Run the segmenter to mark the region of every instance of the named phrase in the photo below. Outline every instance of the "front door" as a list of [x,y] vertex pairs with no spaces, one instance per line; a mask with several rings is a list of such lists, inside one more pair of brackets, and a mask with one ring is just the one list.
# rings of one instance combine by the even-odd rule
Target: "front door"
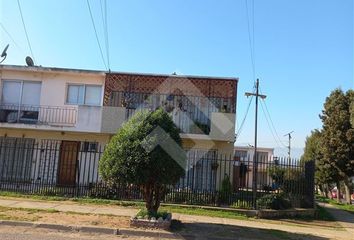
[[76,179],[76,173],[78,154],[79,150],[80,142],[72,141],[62,141],[61,147],[60,150],[60,158],[58,172],[58,184],[61,185],[75,185]]

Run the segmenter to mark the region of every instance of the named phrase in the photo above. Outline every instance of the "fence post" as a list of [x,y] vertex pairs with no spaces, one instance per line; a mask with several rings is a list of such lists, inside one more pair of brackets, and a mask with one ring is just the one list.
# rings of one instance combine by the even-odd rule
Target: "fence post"
[[315,170],[315,161],[311,160],[312,161],[307,161],[305,164],[305,176],[306,180],[305,195],[310,204],[314,209],[315,207],[315,201],[314,188],[315,184],[314,180]]

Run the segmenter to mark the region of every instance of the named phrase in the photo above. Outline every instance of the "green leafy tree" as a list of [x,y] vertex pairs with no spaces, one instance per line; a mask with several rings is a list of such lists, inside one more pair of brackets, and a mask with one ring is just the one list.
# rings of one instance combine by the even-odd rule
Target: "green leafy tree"
[[311,132],[311,135],[306,138],[304,153],[301,158],[301,162],[304,163],[311,160],[315,161],[316,170],[315,175],[315,183],[320,189],[323,195],[327,196],[329,189],[329,185],[333,184],[334,182],[338,182],[340,178],[339,177],[336,170],[328,163],[324,161],[322,149],[322,132],[316,129]]
[[[152,112],[146,111],[137,112],[131,119],[120,128],[115,136],[113,136],[106,148],[102,158],[99,163],[99,171],[103,180],[111,184],[125,183],[139,186],[143,194],[147,211],[152,215],[156,215],[167,186],[172,184],[176,184],[180,178],[184,175],[185,171],[182,167],[186,157],[184,152],[180,147],[182,145],[179,130],[170,117],[163,109],[158,109]],[[165,151],[159,144],[163,142],[167,142],[173,140],[179,147],[175,148],[173,156]],[[153,131],[157,129],[163,129],[166,134],[163,134],[159,131]]]
[[[350,120],[350,99],[352,95],[351,90],[346,93],[339,89],[335,89],[326,99],[322,113],[320,117],[323,123],[322,138],[322,150],[324,163],[328,164],[333,168],[334,168],[344,183],[346,191],[346,202],[350,204],[350,195],[351,191],[350,186],[350,179],[354,174],[354,138],[353,129]],[[339,186],[338,182],[336,186]]]

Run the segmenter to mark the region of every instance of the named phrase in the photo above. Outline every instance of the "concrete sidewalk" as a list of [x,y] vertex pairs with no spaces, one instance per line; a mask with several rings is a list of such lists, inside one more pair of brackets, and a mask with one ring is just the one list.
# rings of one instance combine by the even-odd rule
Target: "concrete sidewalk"
[[[343,219],[339,222],[347,231],[343,229],[329,228],[325,226],[317,226],[314,230],[314,226],[308,225],[291,224],[282,221],[260,220],[256,219],[242,220],[214,217],[189,215],[173,213],[173,219],[180,220],[189,228],[203,229],[202,233],[215,228],[223,228],[223,226],[234,227],[235,229],[242,228],[253,229],[257,232],[257,229],[272,229],[297,234],[305,234],[322,237],[326,239],[353,239],[353,225],[351,225],[350,220],[345,221],[343,216],[349,217],[341,212]],[[43,209],[47,210],[52,209],[64,212],[72,212],[94,214],[107,214],[130,217],[136,214],[138,208],[109,205],[81,204],[76,202],[66,201],[46,201],[21,198],[16,198],[0,197],[0,206],[15,208],[20,208]],[[337,213],[341,211],[332,210]],[[340,214],[337,214],[338,220]]]

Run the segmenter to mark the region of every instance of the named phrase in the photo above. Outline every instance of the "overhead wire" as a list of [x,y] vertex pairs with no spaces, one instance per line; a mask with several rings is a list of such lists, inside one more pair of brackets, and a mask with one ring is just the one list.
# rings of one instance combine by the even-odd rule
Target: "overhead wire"
[[235,141],[236,141],[240,135],[243,129],[243,127],[247,118],[250,107],[254,96],[252,95],[249,100],[249,102],[247,106],[245,114],[243,120],[242,120],[240,125],[237,131],[236,130],[236,134]]
[[[108,29],[107,18],[107,1],[105,0],[100,0],[101,15],[102,19],[104,35],[105,42],[106,56],[107,60],[108,70],[110,70],[110,64],[109,47]],[[104,3],[101,2],[105,1],[104,2]]]
[[22,11],[21,7],[20,0],[17,0],[19,10],[23,26],[27,41],[31,54],[32,58],[33,58],[34,62],[36,62],[35,57],[33,53],[32,47],[30,42],[26,27]]
[[[267,106],[267,104],[265,100],[263,98],[261,102],[261,103],[263,102],[266,112],[267,116],[268,115],[271,125],[274,130],[275,135],[280,143],[281,143],[282,146],[287,148],[288,146],[285,145],[279,136],[278,132],[272,119],[271,115]],[[260,91],[261,93],[261,90]]]
[[0,26],[2,29],[7,35],[18,49],[22,52],[24,53],[24,51],[17,43],[12,36],[1,22],[0,21]]
[[108,70],[104,57],[102,49],[98,36],[94,20],[89,0],[86,0],[90,16],[93,27],[95,34],[96,39],[100,52],[103,63],[106,69]]
[[252,35],[251,32],[251,26],[249,12],[248,0],[245,0],[247,24],[248,36],[250,51],[251,62],[252,66],[253,80],[256,81],[256,76],[255,52],[255,47],[254,41],[255,43],[254,30],[255,32],[254,27],[254,0],[252,2]]

